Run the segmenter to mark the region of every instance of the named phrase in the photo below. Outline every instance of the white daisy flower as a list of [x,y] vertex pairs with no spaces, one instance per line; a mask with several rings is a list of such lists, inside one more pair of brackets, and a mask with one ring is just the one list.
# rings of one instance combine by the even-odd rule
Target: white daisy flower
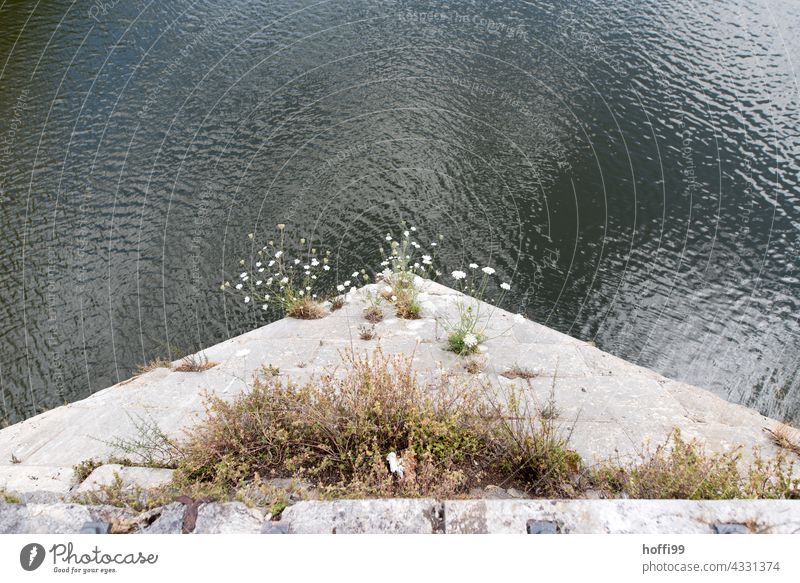
[[283,277],[280,281],[280,282],[282,285],[286,285],[287,284],[289,280],[288,277]]
[[323,270],[327,271],[330,270],[330,266],[328,265],[324,265],[323,268]]
[[342,292],[345,290],[345,286],[340,284],[336,286],[337,290],[337,291]]
[[464,271],[456,270],[451,273],[453,279],[458,280],[464,279],[466,277],[466,273]]
[[257,280],[255,285],[258,286],[262,284],[262,280]]
[[387,234],[385,238],[386,241],[392,241],[392,238],[390,234]]
[[262,263],[260,262],[256,262],[256,267],[261,267],[262,265]]
[[470,263],[469,266],[472,269],[477,269],[479,267],[478,264],[474,263]]
[[342,284],[346,287],[350,285],[351,283],[351,281],[349,280],[347,280]]
[[242,272],[239,277],[243,279],[247,277],[247,272]]
[[404,237],[408,237],[410,236],[410,232],[408,230],[404,231]]
[[281,250],[280,250],[275,253],[275,257],[276,259],[281,257],[283,255],[283,251]]
[[353,272],[351,276],[351,277],[356,278],[359,276],[359,272]]
[[248,303],[250,302],[250,298],[249,296],[245,296],[244,301],[244,303]]
[[293,263],[296,265],[298,265],[300,263],[300,259],[294,259]]
[[262,310],[267,310],[268,308],[268,304],[263,304],[262,306]]
[[500,287],[504,290],[508,291],[512,288],[511,287],[509,283],[504,282],[500,284]]
[[275,260],[270,260],[268,264],[269,267],[271,267],[275,264]]
[[311,265],[316,267],[317,266],[319,265],[319,261],[315,258],[313,258],[311,262]]
[[474,333],[469,333],[464,336],[463,341],[464,345],[469,348],[475,347],[479,343],[477,338]]
[[235,286],[235,287],[237,290],[241,290],[243,286],[244,285],[240,283]]
[[415,226],[414,226],[410,227],[411,232],[412,231],[416,231],[417,230]]
[[258,269],[258,273],[262,273],[266,270],[264,269],[266,268],[262,267]]
[[493,267],[486,267],[482,268],[482,270],[485,274],[490,275],[491,275],[495,273],[495,269],[491,268]]

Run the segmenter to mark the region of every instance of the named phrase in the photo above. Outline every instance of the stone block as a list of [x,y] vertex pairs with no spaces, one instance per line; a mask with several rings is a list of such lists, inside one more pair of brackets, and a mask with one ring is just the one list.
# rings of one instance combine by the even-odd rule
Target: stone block
[[288,532],[294,534],[431,534],[441,531],[441,503],[431,499],[396,499],[372,500],[341,500],[329,502],[317,501],[303,501],[284,509],[280,523],[288,524]]

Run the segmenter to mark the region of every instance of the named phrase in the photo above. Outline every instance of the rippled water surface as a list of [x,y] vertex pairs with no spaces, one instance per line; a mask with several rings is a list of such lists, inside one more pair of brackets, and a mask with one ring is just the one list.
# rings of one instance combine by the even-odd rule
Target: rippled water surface
[[800,246],[800,95],[796,73],[800,62],[800,3],[792,0],[411,2],[126,1],[0,3],[0,423],[13,422],[116,383],[156,356],[175,358],[266,322],[218,287],[250,251],[248,232],[266,236],[278,221],[333,248],[342,273],[379,262],[378,240],[403,219],[432,237],[441,232],[443,271],[454,270],[473,260],[492,265],[514,284],[507,307],[621,356],[778,417],[800,420],[798,250]]

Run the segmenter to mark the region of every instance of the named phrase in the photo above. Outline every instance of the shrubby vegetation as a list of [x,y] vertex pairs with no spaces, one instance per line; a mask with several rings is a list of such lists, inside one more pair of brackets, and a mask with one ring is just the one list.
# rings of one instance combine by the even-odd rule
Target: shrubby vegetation
[[[124,456],[114,462],[177,468],[172,484],[144,497],[141,492],[124,492],[113,486],[103,489],[101,499],[139,508],[166,502],[180,495],[238,500],[278,508],[286,503],[287,491],[273,486],[269,480],[284,477],[312,484],[318,497],[470,497],[486,485],[514,488],[531,497],[581,497],[589,490],[604,497],[707,499],[800,497],[800,485],[790,450],[769,458],[754,450],[751,462],[744,464],[741,450],[708,454],[699,441],[686,441],[676,429],[664,443],[633,461],[586,467],[569,442],[568,423],[562,426],[553,393],[545,403],[531,405],[520,386],[502,393],[481,384],[475,376],[451,373],[422,382],[408,356],[389,356],[377,349],[367,354],[346,353],[345,375],[326,375],[301,386],[281,376],[276,368],[267,366],[248,392],[231,401],[210,397],[205,421],[190,429],[183,441],[175,442],[150,425],[143,424],[138,438],[116,443]],[[90,462],[75,471],[83,479],[98,463]],[[511,378],[528,378],[524,368],[510,372]]]

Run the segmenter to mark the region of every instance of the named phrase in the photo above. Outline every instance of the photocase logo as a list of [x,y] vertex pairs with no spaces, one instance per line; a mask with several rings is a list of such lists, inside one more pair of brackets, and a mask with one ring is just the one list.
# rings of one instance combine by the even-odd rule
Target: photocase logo
[[27,571],[33,571],[40,567],[45,558],[45,550],[43,546],[37,543],[30,543],[23,547],[20,553],[20,563],[23,569]]

